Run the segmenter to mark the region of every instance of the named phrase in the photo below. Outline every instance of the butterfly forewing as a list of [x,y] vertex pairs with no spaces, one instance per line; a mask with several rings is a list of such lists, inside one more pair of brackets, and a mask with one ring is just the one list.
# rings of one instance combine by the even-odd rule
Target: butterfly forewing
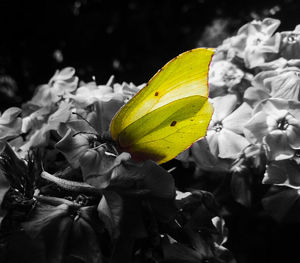
[[208,70],[210,62],[214,52],[212,49],[198,48],[186,52],[178,56],[165,65],[161,70],[157,72],[143,89],[138,93],[116,114],[111,123],[110,129],[112,137],[114,140],[118,141],[119,134],[128,126],[150,112],[155,110],[167,104],[180,99],[196,95],[207,97],[208,95]]

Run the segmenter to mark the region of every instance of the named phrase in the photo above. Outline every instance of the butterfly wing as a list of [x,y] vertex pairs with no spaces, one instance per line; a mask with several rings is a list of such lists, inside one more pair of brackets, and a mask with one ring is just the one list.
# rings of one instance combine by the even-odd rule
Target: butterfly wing
[[178,154],[186,149],[193,143],[205,135],[213,112],[213,109],[206,97],[196,95],[177,100],[176,100],[155,110],[150,112],[131,124],[119,134],[119,143],[124,150],[130,152],[136,160],[141,160],[150,159],[159,163],[165,162],[177,156]]
[[124,151],[130,152],[136,160],[151,159],[159,163],[165,162],[173,158],[186,149],[193,143],[205,135],[210,120],[214,109],[208,101],[208,71],[210,62],[214,51],[210,49],[199,48],[183,53],[172,60],[168,63],[159,71],[154,76],[143,89],[139,92],[116,114],[111,123],[110,130],[112,137]]
[[117,142],[119,134],[129,125],[150,112],[158,108],[176,100],[195,95],[198,95],[206,97],[208,96],[208,71],[210,62],[214,52],[212,49],[198,48],[199,49],[194,49],[181,54],[169,62],[155,74],[145,87],[140,91],[116,114],[111,123],[110,130],[112,137]]

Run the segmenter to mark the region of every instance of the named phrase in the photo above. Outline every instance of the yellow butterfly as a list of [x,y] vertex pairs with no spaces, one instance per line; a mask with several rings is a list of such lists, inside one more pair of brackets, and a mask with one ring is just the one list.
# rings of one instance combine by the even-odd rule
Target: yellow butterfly
[[169,62],[154,75],[144,88],[137,93],[130,101],[119,110],[112,120],[110,126],[110,132],[113,139],[123,151],[129,152],[135,160],[143,160],[150,159],[160,164],[169,161],[188,148],[196,141],[205,136],[213,111],[213,107],[208,101],[208,71],[211,60],[214,53],[213,49],[198,48],[183,53],[178,56]]

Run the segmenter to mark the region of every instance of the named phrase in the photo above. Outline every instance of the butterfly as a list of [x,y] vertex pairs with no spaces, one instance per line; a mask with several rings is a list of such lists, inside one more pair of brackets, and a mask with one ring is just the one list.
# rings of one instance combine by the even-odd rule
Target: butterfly
[[188,148],[196,141],[205,136],[210,121],[213,113],[213,108],[208,99],[209,88],[208,87],[208,75],[209,67],[214,51],[213,49],[197,48],[185,52],[179,55],[170,61],[157,72],[150,80],[145,87],[138,92],[132,99],[119,110],[113,118],[110,124],[110,133],[112,138],[117,144],[122,151],[129,152],[135,160],[145,160],[150,159],[160,164],[169,161]]

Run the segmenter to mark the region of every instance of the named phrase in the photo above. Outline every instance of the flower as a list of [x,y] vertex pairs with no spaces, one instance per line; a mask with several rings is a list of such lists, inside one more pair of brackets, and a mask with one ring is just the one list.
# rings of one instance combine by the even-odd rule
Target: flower
[[299,59],[300,57],[300,25],[297,25],[293,31],[289,31],[281,32],[281,36],[282,40],[281,42],[280,53],[284,58],[289,59]]
[[105,101],[105,102],[109,101],[114,98],[115,99],[121,101],[123,101],[123,96],[120,94],[115,94],[112,87],[105,85],[99,85],[97,86],[95,82],[91,82],[81,86],[76,90],[75,94],[69,94],[68,97],[72,99],[76,104],[78,106],[83,108],[88,106],[98,101]]
[[214,113],[210,124],[208,128],[207,135],[206,137],[211,151],[214,155],[223,158],[236,158],[239,154],[245,147],[249,145],[249,141],[243,136],[243,125],[250,119],[252,110],[250,106],[246,103],[241,104],[236,110],[234,110],[237,105],[237,96],[232,94],[228,94],[228,95],[217,97],[211,100],[214,107]]
[[279,98],[295,100],[299,100],[300,90],[300,72],[299,68],[294,67],[290,67],[277,71],[273,72],[276,73],[265,80],[265,84],[270,86],[271,90],[270,95],[274,98]]
[[225,60],[221,60],[219,61],[213,62],[210,67],[209,74],[210,96],[211,97],[219,96],[225,94],[227,90],[227,89],[231,89],[235,86],[239,84],[242,80],[245,74],[242,70],[240,70],[237,66],[230,62]]
[[[298,67],[284,67],[271,70],[263,71],[257,74],[252,81],[253,87],[249,87],[244,94],[244,100],[252,106],[254,106],[261,101],[270,97],[274,98],[278,98],[294,100],[300,100],[300,71]],[[289,65],[289,61],[286,61],[285,65]]]
[[268,157],[271,160],[279,160],[288,159],[294,156],[296,150],[300,148],[300,102],[275,98],[271,98],[263,101],[254,108],[252,117],[245,126],[244,133],[249,140],[254,143],[265,143]]
[[300,167],[297,163],[293,158],[284,160],[276,161],[272,161],[267,165],[263,180],[262,182],[266,184],[273,184],[282,185],[290,187],[300,187]]
[[256,75],[253,81],[253,86],[258,87],[265,90],[265,91],[269,92],[270,96],[274,98],[279,98],[295,100],[299,100],[300,86],[300,72],[299,68],[295,67],[286,67],[286,68],[261,72]]
[[75,68],[68,67],[61,70],[57,70],[54,75],[47,84],[40,86],[31,100],[27,102],[27,106],[34,107],[41,107],[50,106],[59,101],[63,97],[75,91],[78,85],[78,77],[74,76],[75,72]]
[[117,94],[122,94],[123,98],[124,96],[124,101],[127,102],[139,91],[144,87],[145,87],[146,84],[142,84],[137,86],[135,85],[131,82],[129,84],[125,82],[121,83],[123,84],[115,83],[113,86],[114,92]]
[[91,148],[91,142],[94,138],[95,136],[91,134],[83,134],[85,133],[80,134],[76,134],[72,129],[68,129],[68,130],[64,136],[60,141],[56,143],[56,147],[65,157],[73,168],[78,168],[80,164],[79,161],[83,154],[90,148]]
[[264,63],[267,57],[267,54],[278,53],[279,50],[281,37],[279,33],[273,35],[276,30],[280,24],[280,20],[269,18],[267,18],[262,21],[253,21],[241,27],[238,31],[237,35],[231,42],[231,46],[236,52],[237,56],[243,58],[245,63],[246,67],[253,68],[258,66]]
[[75,91],[78,85],[78,77],[74,76],[75,72],[75,69],[71,67],[67,67],[61,70],[57,70],[54,75],[50,80],[48,84],[49,88],[50,86],[53,102],[54,102],[58,101],[61,97],[74,91]]
[[1,115],[0,116],[0,139],[10,139],[19,135],[20,135],[21,131],[22,124],[22,120],[20,116],[21,112],[21,109],[14,107],[12,107],[8,109]]

